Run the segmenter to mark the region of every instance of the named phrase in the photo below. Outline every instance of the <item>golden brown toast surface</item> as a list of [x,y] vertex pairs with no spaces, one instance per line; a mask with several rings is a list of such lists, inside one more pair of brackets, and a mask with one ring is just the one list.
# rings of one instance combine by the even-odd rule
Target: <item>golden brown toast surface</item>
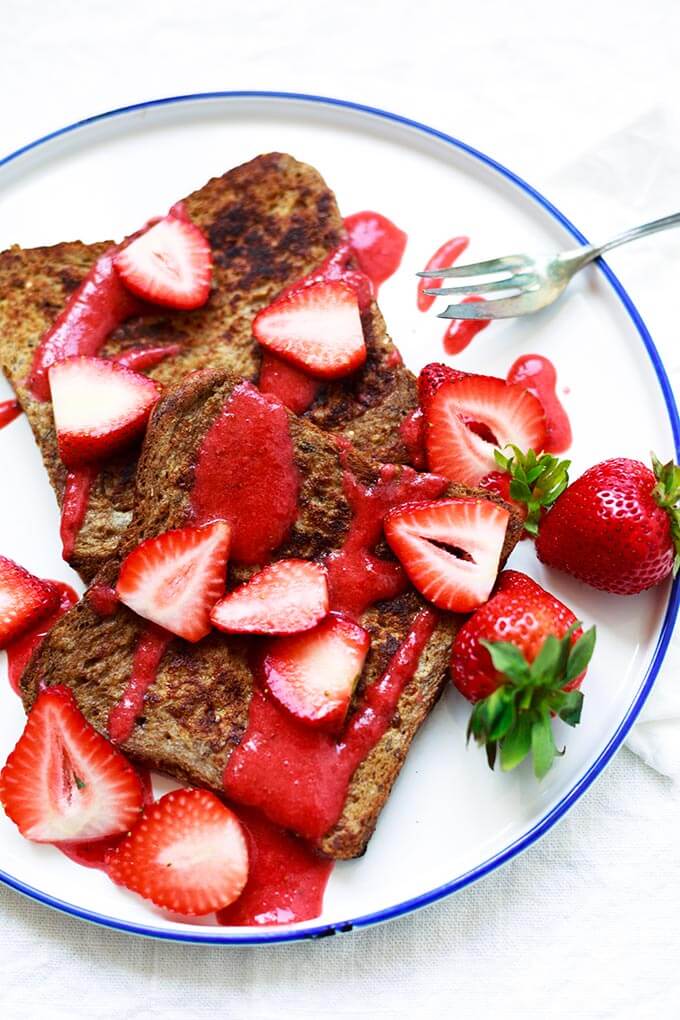
[[[101,352],[105,357],[129,349],[180,343],[182,350],[147,373],[164,386],[172,387],[193,371],[206,368],[225,369],[255,381],[259,374],[260,353],[251,331],[253,317],[285,288],[317,267],[343,238],[343,223],[332,192],[314,169],[285,155],[275,153],[259,157],[211,181],[183,201],[187,214],[209,237],[215,262],[213,290],[206,306],[193,312],[162,311],[130,320],[112,334]],[[15,248],[0,254],[0,364],[13,386],[31,424],[60,504],[67,474],[58,456],[50,404],[35,401],[25,384],[37,345],[68,299],[110,242],[88,245],[74,242],[27,250]],[[358,449],[385,461],[404,461],[407,455],[399,436],[399,422],[417,404],[413,375],[401,365],[375,302],[362,317],[368,355],[366,366],[351,379],[324,386],[306,416],[320,427],[345,434]],[[119,540],[131,518],[136,450],[104,465],[94,487],[71,562],[87,580],[114,554]]]
[[[253,678],[248,666],[248,642],[244,638],[215,633],[194,645],[176,638],[170,644],[131,737],[121,746],[132,758],[184,780],[221,790],[225,765],[246,728]],[[239,380],[226,373],[206,371],[190,378],[160,402],[152,415],[139,464],[134,519],[120,546],[122,556],[143,539],[186,524],[191,519],[190,494],[198,447]],[[65,683],[72,688],[83,712],[97,728],[106,733],[109,710],[119,701],[131,674],[133,653],[144,623],[123,605],[111,617],[97,615],[86,597],[53,628],[23,677],[22,690],[26,707],[30,707],[40,684]],[[340,820],[319,844],[332,857],[349,858],[362,854],[414,737],[436,700],[445,681],[450,645],[458,620],[442,616],[402,694],[390,726],[353,775]],[[335,437],[290,414],[288,423],[301,483],[297,519],[287,540],[273,555],[320,559],[342,545],[353,517],[342,481],[346,466],[364,484],[375,483],[380,468],[353,451],[341,453]],[[379,677],[425,603],[412,588],[403,595],[368,609],[359,621],[371,633],[371,648],[355,697],[355,706],[365,689]],[[511,514],[503,556],[509,555],[523,527],[517,514]],[[115,584],[118,560],[106,565],[99,579]],[[383,542],[376,548],[379,556],[391,556]],[[456,487],[451,492],[489,496]]]

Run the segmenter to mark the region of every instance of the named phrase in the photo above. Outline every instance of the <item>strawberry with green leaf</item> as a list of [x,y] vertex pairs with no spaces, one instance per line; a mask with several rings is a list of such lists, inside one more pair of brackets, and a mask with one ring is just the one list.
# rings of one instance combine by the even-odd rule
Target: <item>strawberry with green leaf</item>
[[513,450],[509,456],[499,450],[494,450],[494,458],[500,470],[490,473],[481,480],[480,487],[498,494],[515,505],[524,518],[524,528],[527,534],[533,537],[537,536],[539,524],[545,512],[558,498],[567,487],[569,482],[568,470],[571,464],[570,460],[561,460],[548,453],[537,454],[532,448],[525,453],[516,446],[511,445],[505,449]]
[[473,614],[458,632],[452,648],[451,675],[454,685],[474,706],[468,728],[468,737],[486,747],[489,764],[493,769],[497,756],[504,771],[513,769],[528,756],[532,757],[536,776],[541,779],[549,770],[558,752],[553,731],[553,719],[557,716],[568,725],[575,726],[580,722],[583,698],[579,689],[595,645],[595,627],[583,633],[580,623],[566,606],[527,576],[515,571],[504,571],[490,600]]

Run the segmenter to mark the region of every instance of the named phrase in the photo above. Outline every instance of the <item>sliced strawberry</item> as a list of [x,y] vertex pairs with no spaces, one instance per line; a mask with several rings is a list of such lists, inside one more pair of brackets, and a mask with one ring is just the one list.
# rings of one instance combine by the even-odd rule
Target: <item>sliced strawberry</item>
[[123,561],[117,583],[117,591],[121,601],[141,616],[190,641],[198,641],[210,632],[210,611],[224,592],[226,568],[230,543],[230,527],[226,521],[219,520],[206,525],[173,530],[142,542]]
[[466,378],[468,373],[455,369],[445,364],[434,362],[424,366],[417,379],[418,397],[420,406],[424,411],[428,409],[430,403],[436,392],[446,383]]
[[0,774],[0,799],[7,814],[26,838],[38,842],[67,842],[96,840],[126,831],[134,824],[143,806],[143,788],[137,773],[122,755],[87,722],[80,711],[70,690],[63,686],[53,686],[40,693],[30,713],[23,733]]
[[130,834],[106,856],[106,870],[113,881],[137,893],[162,908],[189,916],[205,915],[224,908],[237,899],[246,884],[249,864],[247,844],[238,818],[213,793],[199,789],[180,789],[167,794],[145,809],[142,816]]
[[206,303],[210,293],[213,261],[209,242],[200,229],[188,220],[169,215],[156,223],[121,250],[114,260],[115,267],[127,288],[134,294],[152,303],[176,309],[197,309]]
[[57,363],[49,369],[49,381],[60,457],[66,466],[72,470],[110,456],[128,445],[143,432],[152,408],[159,398],[159,390],[152,380],[112,361],[91,357],[72,357]]
[[275,639],[268,643],[262,659],[262,671],[270,691],[280,704],[301,722],[333,732],[339,732],[345,719],[356,684],[361,673],[370,644],[370,636],[366,630],[341,613],[331,613],[325,620],[312,630],[299,635]]
[[213,625],[226,632],[280,635],[297,633],[311,629],[327,614],[329,606],[326,570],[318,564],[302,560],[279,560],[259,572],[238,588],[228,594],[215,605],[210,615]]
[[39,579],[20,566],[4,556],[0,556],[0,649],[4,648],[12,641],[35,624],[38,620],[56,608],[59,602],[59,594],[57,589]]
[[522,387],[493,377],[469,375],[465,378],[446,383],[440,387],[432,398],[426,411],[426,445],[430,470],[462,484],[474,485],[496,468],[493,449],[513,444],[524,450],[542,451],[546,436],[545,417],[542,406],[535,396]]
[[342,377],[356,371],[366,361],[366,349],[356,293],[343,282],[322,280],[288,293],[260,312],[253,322],[253,335],[265,347],[286,360],[319,378],[329,379]]
[[455,612],[470,612],[487,600],[495,582],[510,512],[491,501],[471,498],[451,498],[436,501],[407,504],[388,513],[384,523],[385,537],[416,588],[437,607]]

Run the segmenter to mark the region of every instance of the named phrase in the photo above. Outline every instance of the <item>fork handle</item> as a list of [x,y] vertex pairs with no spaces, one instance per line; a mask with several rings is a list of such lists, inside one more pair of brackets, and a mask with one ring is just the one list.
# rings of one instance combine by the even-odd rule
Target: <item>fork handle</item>
[[591,261],[612,249],[642,237],[680,225],[680,212],[678,212],[625,231],[607,242],[599,246],[588,246],[582,253],[585,257],[583,264]]

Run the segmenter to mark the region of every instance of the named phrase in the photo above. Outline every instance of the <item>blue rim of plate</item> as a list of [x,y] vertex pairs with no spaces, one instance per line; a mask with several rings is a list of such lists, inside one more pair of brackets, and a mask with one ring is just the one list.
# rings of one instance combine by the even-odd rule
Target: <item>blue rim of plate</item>
[[[601,773],[621,745],[639,713],[656,679],[670,641],[680,605],[680,576],[672,585],[666,612],[649,668],[636,697],[614,735],[593,764],[569,792],[528,832],[500,852],[451,882],[384,910],[333,924],[282,932],[264,928],[262,935],[224,936],[212,934],[200,937],[199,932],[175,932],[126,922],[85,910],[47,895],[0,870],[0,881],[40,903],[101,926],[137,935],[185,943],[213,945],[240,945],[281,943],[320,938],[369,926],[396,918],[442,899],[484,877],[529,847],[559,821]],[[244,90],[200,93],[156,99],[111,110],[67,125],[23,146],[0,160],[1,167],[47,142],[92,124],[141,110],[203,100],[228,99],[249,99],[291,100],[347,109],[402,125],[438,139],[467,154],[498,173],[528,195],[568,231],[580,243],[588,243],[586,237],[545,197],[525,181],[497,161],[454,137],[412,119],[371,106],[334,98],[289,92]],[[596,264],[614,290],[633,322],[648,353],[662,392],[671,423],[676,459],[680,458],[680,419],[669,379],[652,338],[630,297],[608,265],[601,259]]]

